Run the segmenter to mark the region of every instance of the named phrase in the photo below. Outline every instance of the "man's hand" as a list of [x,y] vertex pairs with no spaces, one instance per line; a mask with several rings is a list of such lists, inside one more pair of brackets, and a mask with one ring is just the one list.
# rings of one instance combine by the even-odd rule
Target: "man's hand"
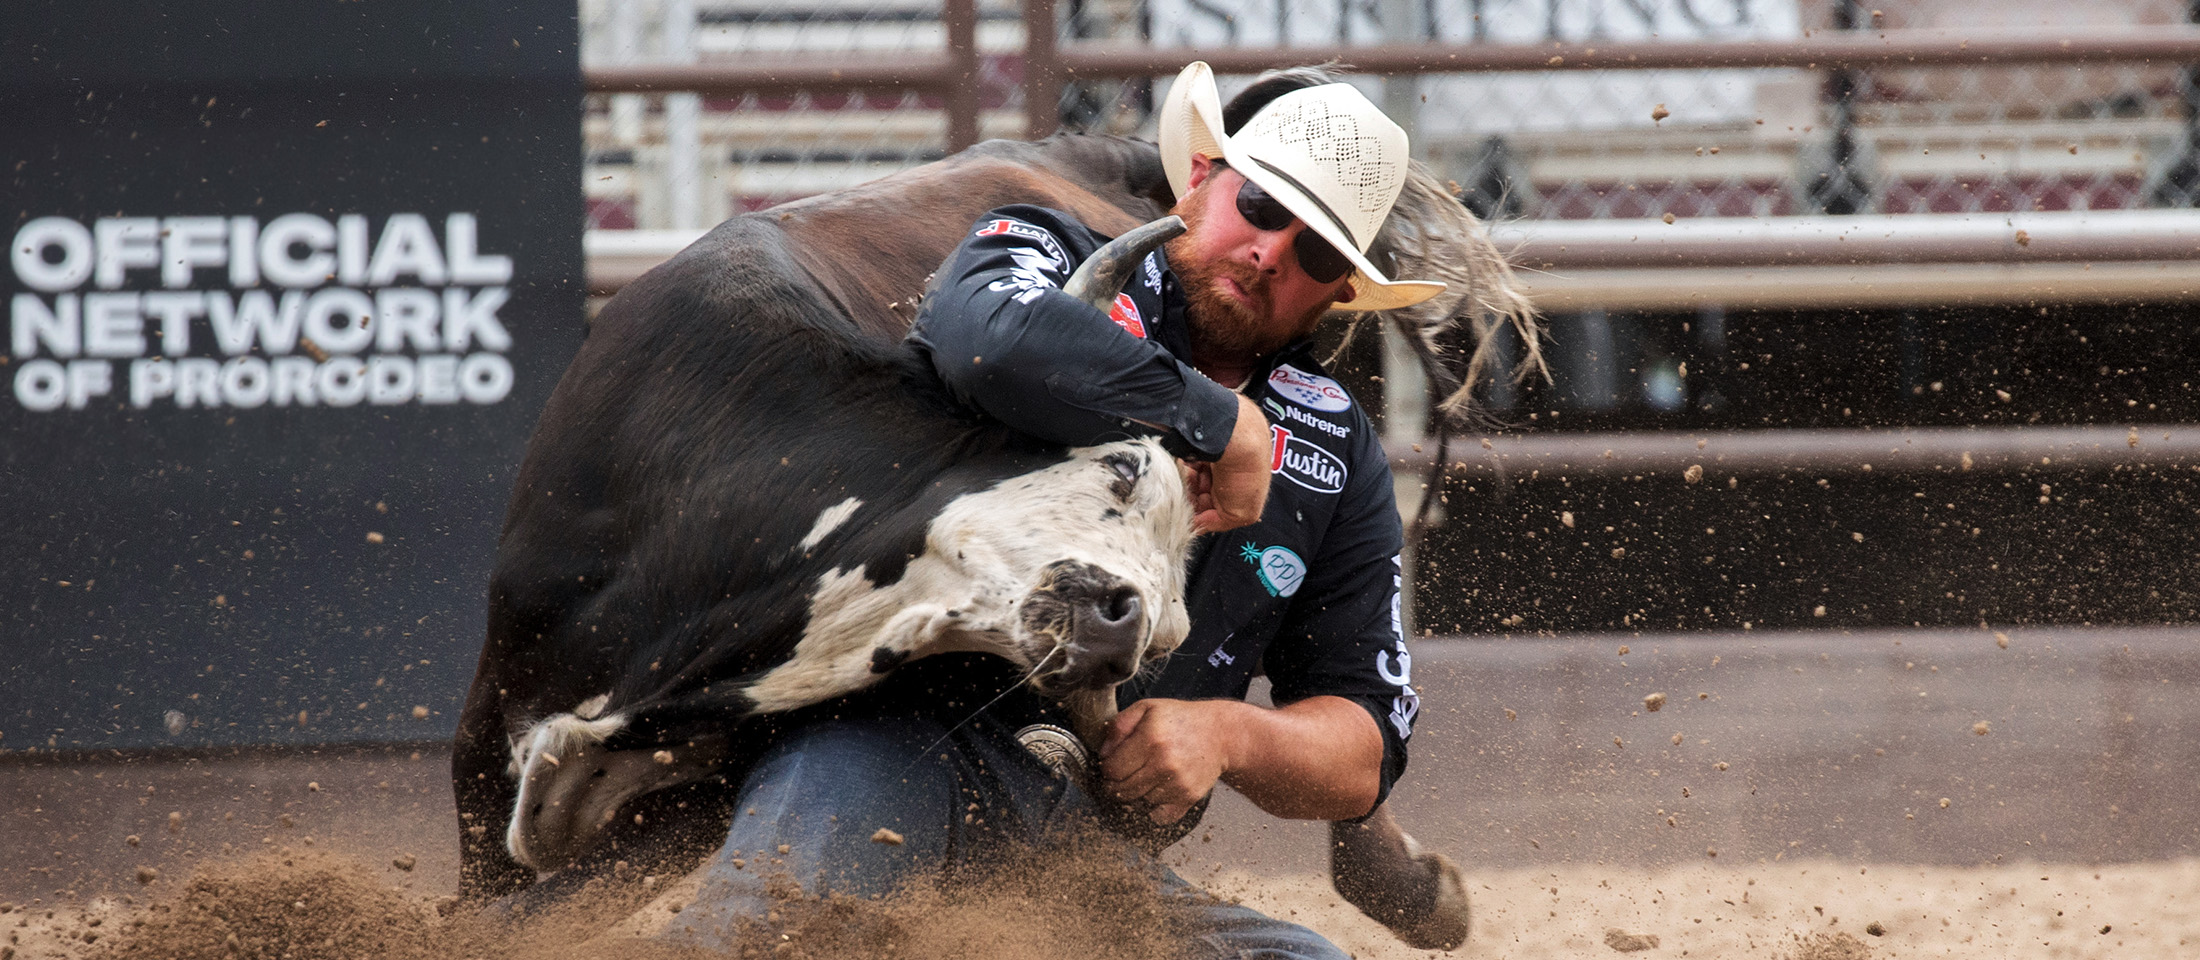
[[1107,790],[1118,800],[1152,803],[1150,818],[1157,824],[1173,823],[1213,789],[1225,769],[1226,759],[1216,707],[1229,701],[1190,701],[1147,699],[1134,702],[1110,722],[1100,753],[1100,768]]
[[1232,529],[1259,521],[1266,504],[1274,437],[1264,415],[1250,398],[1238,395],[1239,412],[1231,439],[1220,459],[1211,464],[1194,464],[1190,487],[1195,510],[1194,527],[1202,533]]
[[1357,703],[1334,696],[1313,696],[1273,710],[1237,700],[1177,700],[1150,698],[1134,702],[1109,723],[1100,751],[1100,771],[1106,791],[1117,799],[1153,804],[1150,816],[1156,823],[1174,823],[1222,780],[1272,815],[1295,819],[1348,819],[1364,815],[1375,805],[1380,789],[1383,740],[1374,719]]

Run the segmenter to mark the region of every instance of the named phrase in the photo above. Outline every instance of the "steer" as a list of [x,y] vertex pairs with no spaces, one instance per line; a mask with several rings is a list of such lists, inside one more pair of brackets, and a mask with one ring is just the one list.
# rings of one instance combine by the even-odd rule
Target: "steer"
[[[1134,141],[1068,135],[1037,144],[997,142],[867,185],[733,218],[607,303],[544,410],[513,492],[491,584],[488,634],[454,748],[453,774],[462,824],[462,894],[476,901],[512,893],[581,856],[617,816],[644,795],[719,774],[738,775],[745,718],[805,706],[869,685],[911,658],[948,651],[990,651],[1020,665],[1038,691],[1065,699],[1088,739],[1113,711],[1113,685],[1184,637],[1183,566],[1192,526],[1179,470],[1153,440],[1068,450],[1039,443],[952,405],[900,342],[927,278],[982,210],[1033,201],[1070,212],[1104,233],[1121,234],[1160,215],[1171,200],[1153,148]],[[1387,875],[1433,876],[1434,861],[1387,858]],[[1385,857],[1403,836],[1385,816],[1375,821],[1390,845],[1350,844]],[[1108,263],[1114,278],[1072,282],[1116,285],[1143,252]]]

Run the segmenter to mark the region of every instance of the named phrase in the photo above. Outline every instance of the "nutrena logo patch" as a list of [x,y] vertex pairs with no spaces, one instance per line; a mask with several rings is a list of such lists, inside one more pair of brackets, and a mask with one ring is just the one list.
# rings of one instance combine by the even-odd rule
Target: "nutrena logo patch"
[[1288,364],[1278,365],[1269,377],[1269,384],[1277,394],[1294,403],[1319,411],[1339,412],[1349,409],[1353,403],[1351,397],[1337,381],[1328,377],[1303,371]]
[[1271,457],[1271,471],[1298,485],[1315,492],[1332,494],[1341,492],[1348,472],[1342,460],[1311,441],[1295,436],[1292,431],[1280,425],[1272,424],[1273,442]]
[[1270,595],[1287,598],[1293,596],[1303,583],[1307,573],[1307,565],[1294,551],[1282,546],[1271,546],[1263,548],[1252,542],[1246,542],[1240,549],[1241,558],[1253,565],[1264,588]]
[[1118,326],[1132,335],[1142,339],[1148,336],[1142,321],[1140,312],[1136,304],[1128,294],[1117,293],[1109,317]]

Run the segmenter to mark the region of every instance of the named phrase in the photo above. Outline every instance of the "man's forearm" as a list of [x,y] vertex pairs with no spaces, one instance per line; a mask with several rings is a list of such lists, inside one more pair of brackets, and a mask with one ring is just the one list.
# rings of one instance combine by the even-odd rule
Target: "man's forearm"
[[1374,807],[1379,795],[1384,742],[1370,714],[1358,704],[1337,696],[1314,696],[1273,710],[1235,701],[1209,701],[1228,711],[1221,728],[1231,732],[1229,757],[1222,779],[1269,814],[1285,818],[1336,820],[1363,816]]

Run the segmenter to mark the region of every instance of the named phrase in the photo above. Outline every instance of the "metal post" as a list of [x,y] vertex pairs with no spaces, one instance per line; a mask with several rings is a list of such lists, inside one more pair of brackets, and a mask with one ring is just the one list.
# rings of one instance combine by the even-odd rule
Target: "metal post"
[[[2176,88],[2186,112],[2183,143],[2179,145],[2178,152],[2151,191],[2150,200],[2154,205],[2166,207],[2187,207],[2200,206],[2200,173],[2200,65],[2189,64],[2179,69],[2176,78]],[[2200,24],[2200,0],[2189,0],[2187,14],[2188,22]]]
[[947,148],[950,153],[958,152],[976,144],[979,138],[979,88],[980,67],[976,42],[977,14],[975,0],[945,0],[943,14],[949,58],[953,61],[952,76],[943,92],[947,114]]
[[[642,11],[639,3],[615,2],[610,7],[604,60],[620,66],[632,65],[641,59]],[[614,94],[609,99],[609,123],[613,140],[623,146],[631,148],[639,145],[643,137],[646,105],[643,96],[632,94]]]
[[1023,0],[1023,13],[1026,35],[1023,88],[1025,127],[1025,138],[1038,141],[1053,134],[1059,126],[1059,107],[1064,83],[1058,57],[1058,19],[1054,0]]
[[[1825,166],[1813,173],[1805,184],[1805,193],[1814,212],[1841,215],[1865,212],[1870,206],[1871,188],[1858,169],[1861,164],[1854,128],[1853,103],[1860,86],[1861,71],[1850,67],[1838,67],[1830,70],[1825,88],[1832,138]],[[1833,28],[1845,32],[1859,30],[1863,20],[1856,0],[1836,0],[1833,13]]]
[[[701,99],[695,92],[667,93],[664,98],[666,160],[664,170],[670,225],[676,229],[695,229],[706,225],[706,212],[703,208],[701,147],[699,134]],[[661,58],[677,65],[696,63],[696,0],[665,0],[661,28]]]

